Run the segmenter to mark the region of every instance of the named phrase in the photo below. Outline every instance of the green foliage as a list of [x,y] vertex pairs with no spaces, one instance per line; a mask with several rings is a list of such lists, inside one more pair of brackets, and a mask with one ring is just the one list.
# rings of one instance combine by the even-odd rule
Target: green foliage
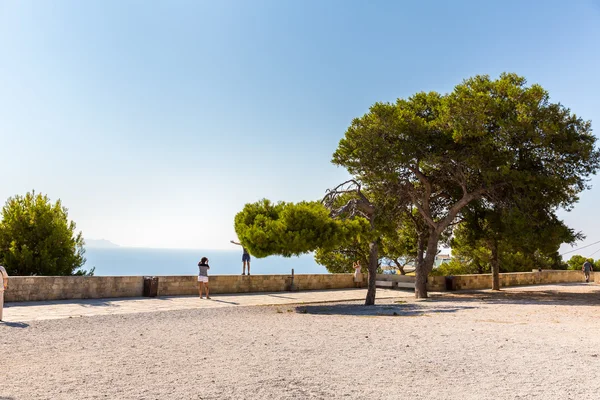
[[571,270],[581,270],[584,263],[584,262],[589,261],[593,266],[594,270],[596,270],[596,265],[600,264],[600,260],[596,261],[595,263],[593,258],[587,258],[580,255],[574,255],[567,261],[568,269]]
[[[356,240],[347,242],[340,246],[329,249],[319,248],[315,251],[315,261],[319,264],[325,266],[330,273],[349,273],[354,272],[353,263],[360,260],[363,272],[366,272],[369,260],[369,243],[366,241],[360,241]],[[388,265],[396,268],[400,270],[409,261],[414,261],[414,255],[405,252],[404,244],[402,241],[394,242],[394,238],[389,236],[383,236],[380,240],[381,243],[378,264],[380,268],[383,265]]]
[[367,242],[356,242],[346,244],[345,246],[335,248],[328,250],[319,247],[315,252],[314,258],[317,263],[326,267],[329,273],[354,273],[353,263],[360,260],[363,271],[365,271],[368,264],[369,248]]
[[[590,122],[578,117],[559,103],[551,103],[549,94],[539,85],[528,86],[524,77],[506,73],[494,80],[487,76],[476,76],[461,82],[450,94],[418,93],[407,99],[399,99],[394,103],[375,103],[364,116],[352,121],[333,156],[333,163],[345,167],[368,196],[374,212],[369,215],[371,225],[364,219],[333,220],[320,203],[276,204],[264,201],[248,205],[235,218],[235,228],[241,240],[254,255],[262,257],[272,254],[296,255],[317,249],[316,257],[334,270],[343,270],[357,259],[364,259],[366,243],[370,241],[381,249],[379,256],[401,257],[417,253],[417,295],[426,294],[425,278],[433,267],[437,245],[456,218],[466,218],[473,234],[464,234],[462,252],[455,263],[443,267],[452,271],[465,270],[486,271],[489,266],[489,247],[501,260],[505,268],[534,268],[541,263],[558,267],[563,265],[557,252],[558,245],[577,236],[554,216],[558,208],[570,209],[578,200],[579,193],[588,187],[588,179],[600,166],[600,153],[596,148]],[[412,235],[399,234],[408,215],[414,223]],[[412,218],[414,210],[418,211],[420,222]]]
[[[482,274],[491,272],[491,253],[489,249],[483,246],[465,249],[458,246],[452,249],[453,257],[450,263],[443,264],[431,272],[431,275],[439,275]],[[504,273],[511,272],[529,272],[538,268],[547,269],[566,269],[567,265],[559,260],[555,254],[545,255],[539,252],[530,253],[516,252],[501,245],[499,249],[500,268],[500,272]]]
[[[412,221],[407,218],[398,223],[398,217],[382,203],[378,203],[378,211],[376,220],[375,234],[378,235],[379,251],[378,266],[387,265],[395,268],[402,273],[404,265],[415,260],[417,252],[417,235]],[[368,264],[369,254],[369,245],[368,240],[357,240],[344,241],[343,245],[328,249],[319,248],[315,253],[315,261],[319,264],[324,265],[330,273],[355,272],[352,266],[355,261],[360,261],[364,272]],[[344,203],[349,197],[343,197]]]
[[[458,84],[450,94],[442,95],[434,92],[418,93],[407,99],[399,99],[393,104],[376,102],[364,116],[353,120],[333,156],[333,163],[344,167],[375,194],[392,196],[400,207],[415,207],[429,226],[430,243],[437,243],[445,229],[461,215],[465,206],[475,201],[483,201],[492,206],[513,205],[531,198],[551,211],[559,207],[570,209],[578,200],[578,194],[588,187],[588,178],[598,170],[600,157],[590,123],[578,117],[559,103],[551,103],[549,94],[539,85],[527,86],[525,79],[515,74],[504,74],[494,81],[488,76],[476,76]],[[425,282],[418,277],[430,272],[434,261],[432,256],[438,249],[430,246],[424,264],[417,267],[418,282]],[[523,254],[532,253],[544,243],[539,234]],[[551,249],[543,248],[542,254],[549,257]],[[509,234],[501,230],[494,230],[504,238]],[[549,214],[539,213],[543,219]]]
[[474,274],[481,273],[477,266],[472,263],[467,263],[459,259],[453,258],[449,262],[441,264],[438,268],[433,269],[430,275],[435,276],[448,276],[470,274]]
[[512,74],[501,74],[500,79],[492,80],[487,76],[477,76],[466,80],[447,97],[447,111],[442,118],[449,126],[463,165],[480,174],[472,183],[478,182],[477,187],[488,188],[484,197],[497,204],[501,199],[510,198],[516,193],[522,200],[528,196],[547,200],[551,206],[571,207],[578,199],[578,193],[587,188],[587,178],[598,169],[599,153],[594,147],[596,140],[592,133],[591,123],[580,118],[559,103],[551,103],[549,94],[539,85],[527,86],[525,78]]
[[[582,120],[560,104],[550,103],[548,93],[538,85],[526,86],[525,79],[514,74],[503,74],[495,81],[486,76],[478,76],[466,80],[447,95],[433,93],[418,93],[408,99],[399,99],[395,104],[375,103],[367,114],[353,121],[333,156],[333,162],[346,168],[373,191],[395,191],[398,199],[417,206],[425,218],[433,217],[434,222],[445,217],[465,192],[474,194],[473,200],[484,197],[493,203],[510,196],[513,191],[519,191],[530,196],[542,196],[556,204],[567,208],[577,201],[577,194],[586,187],[587,177],[598,169],[599,153],[594,147],[595,139],[592,133],[590,122]],[[429,203],[430,213],[423,207],[423,203],[414,199],[423,199]]]
[[364,218],[355,218],[343,220],[334,219],[329,216],[329,211],[320,202],[311,202],[289,203],[281,202],[274,204],[267,199],[254,203],[246,204],[243,210],[235,216],[235,230],[241,242],[253,256],[260,258],[272,255],[280,255],[288,257],[314,251],[318,248],[325,250],[330,250],[352,241],[368,236],[369,224]]
[[515,208],[503,212],[489,211],[475,216],[471,212],[472,208],[468,207],[464,213],[465,221],[455,229],[451,244],[453,255],[457,262],[461,264],[472,273],[489,273],[492,262],[491,245],[498,245],[498,253],[500,272],[524,272],[539,268],[548,269],[564,269],[565,266],[557,251],[562,243],[572,243],[581,237],[552,214],[533,213],[525,215]]
[[75,233],[76,226],[73,221],[69,221],[67,209],[63,207],[60,200],[52,205],[47,196],[32,192],[22,196],[17,196],[8,199],[2,210],[2,220],[0,224],[0,261],[11,275],[46,275],[51,276],[74,275],[92,275],[94,270],[84,271],[79,268],[85,263],[84,252],[84,242],[81,232]]
[[480,273],[489,272],[492,261],[492,248],[497,245],[500,272],[515,272],[530,271],[538,268],[551,269],[564,269],[564,264],[557,251],[562,243],[573,243],[583,237],[576,233],[557,218],[544,197],[513,198],[511,203],[505,200],[503,207],[491,206],[479,201],[466,206],[461,216],[464,222],[455,229],[451,245],[456,259]]
[[[473,237],[471,229],[464,223],[454,229],[454,234],[451,240],[450,245],[452,249],[452,256],[451,263],[455,263],[461,265],[465,271],[470,271],[462,273],[477,273],[481,274],[490,272],[491,256],[490,250],[479,241]],[[457,265],[452,268],[458,269]],[[439,267],[438,269],[431,272],[439,271]]]

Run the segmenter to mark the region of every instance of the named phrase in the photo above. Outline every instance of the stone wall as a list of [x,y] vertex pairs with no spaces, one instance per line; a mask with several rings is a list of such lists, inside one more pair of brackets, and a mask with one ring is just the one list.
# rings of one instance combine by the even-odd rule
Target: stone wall
[[9,281],[9,288],[5,292],[5,301],[35,301],[92,298],[125,297],[132,297],[141,296],[143,292],[143,277],[139,276],[107,277],[67,276],[56,277],[52,276],[38,276],[28,277],[10,276]]
[[427,290],[432,292],[437,291],[445,291],[446,289],[445,277],[443,276],[430,276],[428,277],[427,286]]
[[[569,283],[584,282],[584,277],[582,271],[560,270],[543,270],[539,272],[505,273],[500,274],[500,287],[527,285],[562,283]],[[456,290],[467,290],[487,289],[491,288],[492,282],[492,278],[491,274],[485,274],[475,275],[460,275],[454,276]],[[446,278],[444,277],[435,277],[438,278]]]
[[[280,292],[288,290],[291,280],[291,275],[253,275],[249,276],[233,275],[216,275],[209,278],[210,292],[214,294],[264,292]],[[320,290],[354,288],[353,274],[301,274],[294,276],[294,285],[300,290]],[[159,278],[159,295],[190,295],[198,293],[197,276],[164,276]]]
[[[95,298],[138,297],[143,296],[143,276],[126,276],[110,277],[106,276],[90,277],[79,276],[63,277],[22,277],[12,276],[9,282],[9,288],[5,293],[5,302]],[[254,275],[250,276],[232,275],[210,276],[210,289],[213,294],[287,291],[292,280],[290,275]],[[584,281],[582,271],[563,271],[545,270],[541,272],[513,273],[500,274],[501,287],[524,285],[580,282]],[[294,284],[300,290],[320,290],[354,288],[353,274],[302,274],[294,276]],[[196,276],[159,276],[158,296],[193,295],[198,293]],[[454,276],[456,290],[491,289],[491,274],[463,275]],[[445,291],[445,276],[429,276],[428,281],[428,291]],[[406,282],[414,281],[415,277],[396,275],[378,275],[377,279],[392,280]],[[600,285],[600,273],[592,274],[592,281]],[[363,281],[363,287],[366,283],[366,275]]]
[[[545,270],[532,272],[506,273],[500,274],[500,283],[501,287],[542,284],[584,282],[584,277],[582,271]],[[469,290],[490,289],[492,285],[492,278],[491,274],[473,274],[471,275],[457,275],[453,277],[456,290]],[[446,277],[442,276],[428,276],[428,291],[446,291]],[[377,275],[377,280],[383,280],[409,282],[415,282],[415,276],[389,275]],[[596,274],[592,273],[591,282],[600,283],[600,273]]]
[[[61,277],[24,277],[12,276],[9,281],[9,288],[5,293],[5,302],[97,298],[126,297],[139,297],[143,295],[143,276],[128,276],[110,277],[106,276],[88,277],[79,276]],[[279,292],[288,290],[291,280],[291,275],[253,275],[249,276],[233,275],[222,275],[220,276],[210,276],[210,287],[211,293]],[[352,288],[354,284],[352,274],[301,274],[294,276],[294,285],[300,290],[318,290]],[[185,295],[193,295],[198,293],[197,276],[159,276],[158,296]]]

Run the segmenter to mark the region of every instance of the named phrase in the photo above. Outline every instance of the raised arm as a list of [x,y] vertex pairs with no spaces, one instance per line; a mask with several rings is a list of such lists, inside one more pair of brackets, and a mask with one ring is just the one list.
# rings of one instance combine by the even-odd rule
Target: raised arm
[[229,242],[233,244],[240,245],[241,247],[241,243],[236,242],[233,240],[232,240]]

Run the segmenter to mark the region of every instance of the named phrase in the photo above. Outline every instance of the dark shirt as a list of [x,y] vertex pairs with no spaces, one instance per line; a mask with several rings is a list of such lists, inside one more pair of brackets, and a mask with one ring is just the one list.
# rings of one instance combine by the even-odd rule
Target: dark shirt
[[199,263],[198,265],[199,269],[199,276],[208,276],[208,269],[210,269],[210,266],[207,264],[203,263]]

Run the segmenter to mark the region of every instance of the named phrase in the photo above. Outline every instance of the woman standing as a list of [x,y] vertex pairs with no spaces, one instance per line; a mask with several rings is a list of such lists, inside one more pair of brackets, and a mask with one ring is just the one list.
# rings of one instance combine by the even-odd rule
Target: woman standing
[[209,293],[208,276],[208,270],[211,268],[208,264],[208,260],[206,257],[202,257],[202,258],[198,264],[199,269],[198,282],[199,295],[202,300],[203,294],[203,288],[205,288],[206,294],[206,299],[210,299]]
[[356,261],[353,265],[354,270],[354,277],[355,287],[360,288],[362,287],[363,276],[361,272],[361,265],[360,261]]
[[0,321],[4,320],[3,319],[3,310],[4,296],[4,292],[8,287],[8,275],[4,267],[0,265]]

